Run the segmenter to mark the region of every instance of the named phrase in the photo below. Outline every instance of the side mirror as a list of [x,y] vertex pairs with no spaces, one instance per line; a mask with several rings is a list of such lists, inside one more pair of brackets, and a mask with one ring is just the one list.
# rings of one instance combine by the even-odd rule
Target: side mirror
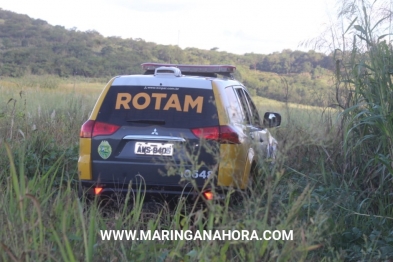
[[278,113],[270,112],[266,112],[264,115],[263,123],[265,127],[270,127],[268,128],[276,127],[280,126],[281,122],[281,115]]

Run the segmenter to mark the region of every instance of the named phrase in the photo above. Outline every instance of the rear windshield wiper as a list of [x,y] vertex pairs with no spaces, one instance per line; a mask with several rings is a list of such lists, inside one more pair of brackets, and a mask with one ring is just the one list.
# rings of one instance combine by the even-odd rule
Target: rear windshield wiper
[[139,123],[152,124],[161,125],[165,125],[165,120],[151,119],[138,119],[136,120],[127,120],[127,122]]

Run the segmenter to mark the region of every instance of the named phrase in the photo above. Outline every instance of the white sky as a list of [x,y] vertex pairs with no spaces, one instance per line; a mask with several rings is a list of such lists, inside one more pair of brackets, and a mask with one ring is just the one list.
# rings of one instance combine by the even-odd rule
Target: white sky
[[0,8],[22,14],[26,14],[32,18],[44,20],[53,25],[61,25],[68,29],[75,27],[80,31],[95,30],[105,36],[119,36],[123,38],[141,38],[147,41],[168,45],[178,45],[182,48],[191,47],[206,49],[217,47],[222,51],[239,54],[250,53],[257,53],[266,54],[287,49],[308,51],[312,47],[299,47],[300,42],[319,36],[335,16],[334,9],[336,0],[242,0],[233,1],[227,0],[202,0],[196,1],[182,0],[40,0],[1,0]]

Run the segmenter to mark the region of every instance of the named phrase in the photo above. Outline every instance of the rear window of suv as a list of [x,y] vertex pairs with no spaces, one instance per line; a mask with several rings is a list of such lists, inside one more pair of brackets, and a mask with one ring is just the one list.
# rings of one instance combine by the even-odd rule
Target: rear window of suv
[[212,89],[177,87],[147,86],[112,86],[105,97],[97,117],[97,121],[123,126],[125,125],[136,126],[150,125],[155,124],[173,128],[193,128],[213,126],[218,125],[218,117]]

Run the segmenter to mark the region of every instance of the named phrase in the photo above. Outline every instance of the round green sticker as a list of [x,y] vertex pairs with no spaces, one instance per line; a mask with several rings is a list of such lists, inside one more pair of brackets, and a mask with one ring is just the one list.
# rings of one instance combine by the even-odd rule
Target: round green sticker
[[99,155],[104,159],[108,159],[112,152],[112,149],[108,141],[104,140],[103,140],[98,147],[98,151]]

